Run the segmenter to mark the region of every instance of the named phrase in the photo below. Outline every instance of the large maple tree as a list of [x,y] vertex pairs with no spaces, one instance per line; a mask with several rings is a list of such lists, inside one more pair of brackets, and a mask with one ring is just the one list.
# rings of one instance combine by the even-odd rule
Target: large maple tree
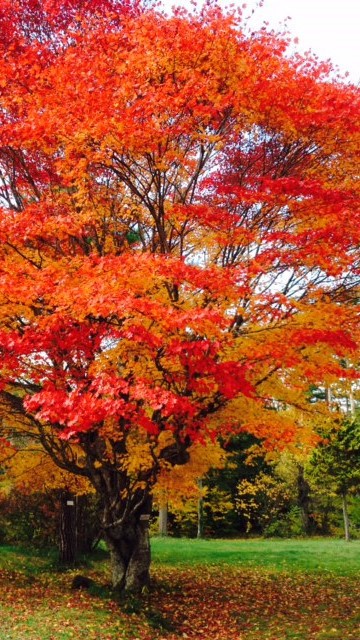
[[169,17],[156,10],[114,0],[65,1],[0,0],[1,97],[0,124],[0,367],[3,437],[36,438],[59,467],[89,479],[102,499],[102,526],[112,557],[114,587],[141,588],[149,579],[150,555],[147,522],[155,482],[191,459],[193,449],[240,430],[251,432],[271,447],[311,442],[311,425],[327,411],[309,403],[308,387],[351,376],[358,335],[356,296],[360,232],[357,153],[359,146],[359,89],[329,78],[329,66],[301,56],[285,57],[287,40],[268,33],[243,34],[238,19],[213,7],[191,15],[180,9]]

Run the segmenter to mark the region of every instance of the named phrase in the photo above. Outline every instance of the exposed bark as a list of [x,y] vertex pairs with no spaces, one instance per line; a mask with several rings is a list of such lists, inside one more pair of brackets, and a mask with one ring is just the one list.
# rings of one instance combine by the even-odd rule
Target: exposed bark
[[[149,533],[149,523],[152,505],[151,487],[144,487],[128,494],[127,498],[121,498],[121,492],[115,490],[120,478],[119,474],[108,474],[107,481],[112,483],[112,490],[101,496],[103,500],[103,512],[102,516],[103,536],[110,551],[113,587],[117,592],[131,591],[139,592],[150,583],[150,565],[151,559]],[[106,479],[103,474],[102,479]]]
[[159,510],[159,535],[165,537],[168,535],[168,505],[167,503],[163,505],[160,505]]
[[133,522],[127,526],[105,532],[105,539],[110,552],[111,562],[113,588],[120,592],[125,591],[133,591],[138,592],[150,584],[150,565],[151,559],[149,533],[149,520],[144,517],[148,514],[143,514],[133,519]]

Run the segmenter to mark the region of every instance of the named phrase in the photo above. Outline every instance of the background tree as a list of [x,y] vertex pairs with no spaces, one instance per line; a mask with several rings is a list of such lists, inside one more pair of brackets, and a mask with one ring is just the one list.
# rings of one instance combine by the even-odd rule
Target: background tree
[[328,408],[310,407],[306,395],[309,384],[326,384],[339,377],[339,358],[349,358],[356,348],[357,307],[350,304],[358,275],[359,209],[357,170],[359,89],[328,80],[329,65],[320,65],[309,57],[284,57],[287,41],[262,31],[248,38],[235,17],[213,6],[191,15],[179,9],[170,17],[134,5],[98,0],[86,3],[69,0],[62,6],[50,0],[41,5],[25,0],[11,4],[0,1],[0,31],[2,106],[0,114],[0,301],[1,406],[6,438],[16,429],[39,442],[58,467],[90,480],[102,503],[102,529],[111,553],[115,588],[140,589],[149,581],[150,554],[147,525],[157,478],[190,461],[190,447],[239,431],[250,432],[272,448],[297,440],[311,442],[314,420],[324,421]]
[[349,418],[340,425],[335,425],[331,431],[325,433],[323,440],[314,451],[308,466],[309,479],[318,487],[322,488],[329,493],[333,493],[341,498],[342,504],[345,540],[350,541],[350,525],[348,509],[348,495],[359,493],[360,483],[360,429],[358,419]]
[[98,506],[93,487],[86,478],[72,474],[54,464],[50,456],[33,443],[16,441],[0,450],[0,464],[3,472],[2,491],[2,504],[4,509],[3,534],[4,539],[13,543],[16,540],[40,546],[56,545],[59,550],[59,560],[61,564],[75,564],[79,554],[90,553],[99,540],[100,532],[100,521],[98,515]]
[[205,478],[206,493],[205,506],[205,531],[207,535],[222,537],[246,534],[247,530],[247,519],[241,511],[237,509],[236,502],[238,495],[238,484],[242,480],[253,483],[259,473],[269,470],[269,465],[266,459],[266,453],[257,439],[246,433],[241,433],[222,443],[226,456],[222,467],[211,469]]
[[[171,532],[185,531],[184,522],[190,520],[192,527],[202,529],[201,512],[203,507],[202,500],[207,491],[203,484],[203,479],[210,469],[220,469],[225,465],[226,453],[218,442],[194,443],[188,450],[189,456],[185,469],[183,465],[169,465],[165,472],[159,474],[153,493],[155,501],[155,506],[159,511],[159,518],[162,529],[159,525],[159,535],[167,535],[168,529],[168,517],[170,512],[171,520],[175,519],[171,527]],[[166,505],[166,528],[161,520],[165,514],[160,509]]]
[[270,536],[276,536],[287,537],[320,533],[320,529],[314,515],[314,496],[305,474],[306,464],[309,457],[309,453],[288,450],[267,457],[267,466],[256,475],[252,483],[243,478],[239,483],[237,489],[236,503],[238,511],[246,518],[248,531],[256,532]]

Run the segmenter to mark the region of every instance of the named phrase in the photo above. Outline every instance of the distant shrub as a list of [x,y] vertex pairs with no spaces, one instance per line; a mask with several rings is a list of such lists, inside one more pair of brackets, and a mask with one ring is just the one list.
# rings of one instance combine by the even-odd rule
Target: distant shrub
[[0,496],[0,541],[4,544],[17,544],[19,543],[39,547],[56,545],[57,541],[57,531],[58,513],[59,505],[55,495],[50,494],[35,493],[27,496],[18,490],[14,489],[9,494]]
[[264,537],[276,537],[287,538],[303,536],[305,532],[302,518],[301,509],[296,506],[290,508],[288,513],[279,518],[275,519],[265,527],[263,533]]

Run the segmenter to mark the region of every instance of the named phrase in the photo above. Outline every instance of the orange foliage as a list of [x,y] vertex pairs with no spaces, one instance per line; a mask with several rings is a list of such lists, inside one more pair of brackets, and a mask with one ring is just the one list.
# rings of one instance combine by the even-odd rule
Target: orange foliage
[[[359,147],[359,89],[329,80],[326,68],[307,58],[284,58],[286,41],[263,32],[246,38],[234,16],[212,6],[198,15],[178,10],[170,17],[138,5],[99,0],[83,4],[72,0],[64,4],[18,0],[15,4],[1,0],[0,67],[2,102],[0,117],[0,374],[4,432],[23,431],[25,437],[37,439],[59,467],[88,478],[100,492],[106,489],[126,500],[152,487],[170,466],[187,464],[189,449],[237,430],[246,430],[265,440],[271,449],[292,442],[311,443],[314,419],[323,420],[327,408],[311,407],[306,396],[309,386],[352,376],[358,342],[358,310],[353,293],[357,284],[360,232],[357,152]],[[346,370],[340,364],[345,356],[350,364]],[[83,453],[74,456],[74,443]]]

